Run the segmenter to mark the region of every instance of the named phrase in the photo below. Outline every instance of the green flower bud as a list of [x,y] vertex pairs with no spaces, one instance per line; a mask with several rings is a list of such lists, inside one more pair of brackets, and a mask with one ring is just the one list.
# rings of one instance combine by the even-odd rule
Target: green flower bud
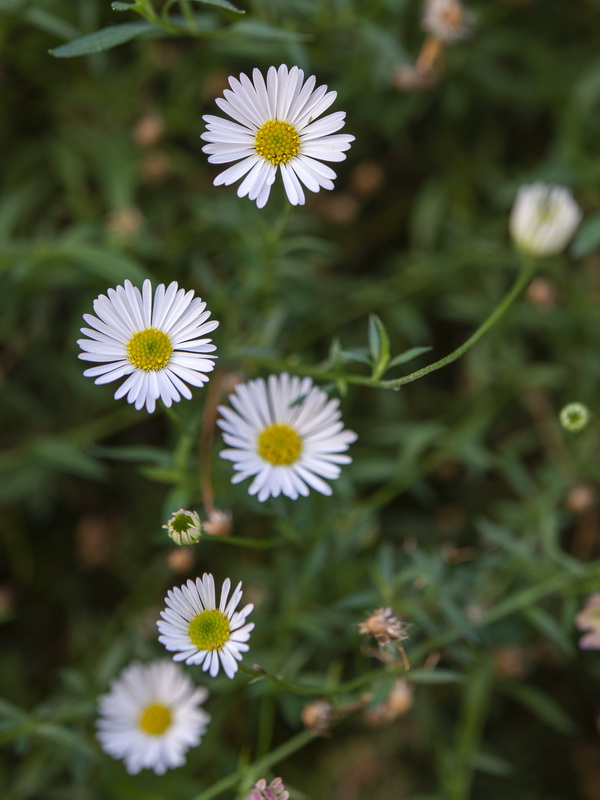
[[189,545],[198,542],[202,535],[203,531],[202,524],[197,512],[181,509],[174,513],[167,524],[162,526],[166,529],[169,536],[177,545]]
[[573,402],[568,404],[561,410],[559,418],[561,426],[566,430],[570,432],[578,432],[584,429],[588,423],[590,418],[590,413],[587,407],[581,403],[577,402]]

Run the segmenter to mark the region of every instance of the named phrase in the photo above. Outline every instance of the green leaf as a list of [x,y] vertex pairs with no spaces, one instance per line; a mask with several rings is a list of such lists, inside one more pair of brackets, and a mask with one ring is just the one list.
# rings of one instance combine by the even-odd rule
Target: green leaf
[[214,6],[216,6],[239,14],[243,14],[247,13],[244,10],[240,9],[227,0],[194,0],[192,1]]
[[464,679],[463,675],[453,670],[441,669],[431,670],[433,669],[421,669],[419,670],[411,670],[405,674],[406,679],[414,683],[429,684],[463,683]]
[[98,758],[97,753],[91,749],[79,733],[54,723],[48,723],[44,722],[34,727],[32,733],[55,744],[65,748],[74,753],[79,753],[91,758]]
[[570,250],[571,255],[576,258],[580,258],[600,248],[600,211],[585,219],[581,225],[571,245]]
[[44,8],[38,7],[31,7],[26,10],[24,17],[30,24],[49,34],[65,39],[72,39],[78,36],[79,32],[74,26]]
[[55,471],[98,480],[103,478],[107,472],[105,466],[89,456],[81,450],[79,446],[63,438],[56,436],[45,436],[36,440],[29,445],[30,454],[36,461],[40,465]]
[[419,356],[424,353],[431,351],[433,348],[429,346],[422,346],[420,347],[414,347],[395,357],[390,361],[387,368],[390,369],[395,366],[405,363]]
[[252,20],[248,19],[237,22],[229,27],[229,34],[233,34],[243,38],[254,38],[281,41],[292,41],[297,42],[304,41],[308,41],[315,38],[309,35],[293,31],[278,28],[256,20]]
[[174,484],[179,484],[182,480],[181,472],[172,468],[147,466],[139,469],[140,474],[150,480],[161,483]]
[[479,752],[473,755],[473,764],[476,770],[480,772],[498,777],[507,777],[514,773],[514,767],[507,761],[494,755]]
[[571,735],[576,729],[575,723],[554,701],[550,696],[534,687],[523,683],[501,683],[497,684],[503,691],[525,707],[541,720],[560,733],[566,735]]
[[0,719],[12,720],[14,722],[21,722],[28,717],[27,713],[20,708],[14,705],[8,701],[0,697]]
[[339,351],[340,355],[342,356],[345,361],[353,361],[369,365],[371,364],[371,360],[366,354],[366,349],[362,348],[361,350],[356,350],[352,351],[344,350]]
[[60,246],[60,251],[63,256],[74,261],[76,266],[78,266],[110,283],[122,283],[124,279],[128,279],[135,283],[142,283],[149,275],[141,265],[129,257],[115,251],[77,242],[67,242]]
[[386,329],[378,315],[373,314],[369,316],[368,333],[368,338],[369,348],[373,365],[373,378],[379,378],[385,371],[390,359],[390,341]]
[[577,650],[571,639],[554,619],[545,611],[537,607],[532,607],[525,610],[525,615],[534,626],[544,635],[552,641],[568,656],[573,657]]
[[155,447],[145,445],[123,446],[108,447],[104,446],[95,445],[87,448],[89,454],[95,457],[127,462],[139,462],[145,464],[170,465],[172,461],[172,456],[170,451]]
[[144,21],[145,22],[130,22],[108,27],[87,35],[80,37],[49,51],[51,55],[61,58],[89,55],[107,50],[150,32],[161,33],[162,29],[153,23]]
[[114,0],[111,4],[111,8],[116,11],[127,11],[135,8],[137,4],[135,3],[121,2],[118,0]]

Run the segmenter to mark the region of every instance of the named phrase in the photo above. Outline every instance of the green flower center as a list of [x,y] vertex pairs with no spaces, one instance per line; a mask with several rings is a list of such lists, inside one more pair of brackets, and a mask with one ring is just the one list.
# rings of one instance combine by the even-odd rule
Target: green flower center
[[139,369],[146,371],[157,371],[163,369],[168,362],[173,351],[170,338],[166,333],[153,327],[134,333],[127,345],[127,353],[130,362]]
[[140,715],[138,722],[140,729],[145,733],[154,736],[160,736],[170,727],[172,720],[172,715],[170,709],[163,705],[156,703],[147,706]]
[[258,436],[257,449],[258,455],[264,460],[276,466],[288,466],[297,461],[302,451],[302,441],[299,435],[290,426],[282,424],[274,424],[263,430]]
[[289,123],[277,120],[267,120],[258,130],[255,135],[255,150],[259,155],[274,165],[287,162],[297,155],[300,149],[300,138],[295,127]]
[[225,642],[229,639],[230,633],[230,627],[228,618],[221,612],[217,610],[206,610],[194,617],[189,624],[188,634],[193,644],[200,650],[205,650],[210,651],[221,648]]
[[176,532],[181,533],[187,532],[194,524],[194,522],[190,516],[184,513],[175,514],[170,523],[171,526]]

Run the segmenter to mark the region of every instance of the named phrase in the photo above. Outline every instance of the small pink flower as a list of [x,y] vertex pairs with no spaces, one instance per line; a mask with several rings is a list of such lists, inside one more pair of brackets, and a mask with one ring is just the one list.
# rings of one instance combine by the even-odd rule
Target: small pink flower
[[593,649],[600,650],[600,593],[595,593],[588,598],[584,607],[575,617],[575,623],[578,630],[588,633],[579,640],[580,649]]
[[268,786],[264,778],[258,781],[249,795],[243,800],[289,800],[289,794],[285,789],[283,782],[281,778],[275,778]]

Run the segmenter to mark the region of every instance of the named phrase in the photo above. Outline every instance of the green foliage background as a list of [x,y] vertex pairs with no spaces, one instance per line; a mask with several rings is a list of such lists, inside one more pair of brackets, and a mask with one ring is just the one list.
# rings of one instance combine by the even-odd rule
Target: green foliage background
[[[81,58],[54,57],[47,51],[109,25],[144,23],[134,10],[117,11],[101,0],[6,0],[0,4],[2,188],[0,203],[0,523],[2,538],[0,688],[0,782],[2,800],[202,800],[222,778],[234,776],[220,796],[241,798],[256,775],[250,765],[301,731],[300,711],[312,694],[344,707],[373,692],[372,705],[386,697],[394,675],[364,651],[356,625],[371,609],[388,604],[409,624],[413,708],[387,727],[369,729],[359,712],[345,714],[328,739],[318,739],[274,766],[295,798],[451,800],[594,800],[600,797],[598,654],[579,652],[573,616],[599,584],[597,486],[600,439],[596,422],[579,434],[565,434],[556,421],[564,403],[578,399],[597,413],[600,339],[600,157],[600,2],[596,0],[472,0],[476,24],[471,38],[447,49],[440,78],[426,90],[402,93],[393,82],[396,69],[415,60],[423,41],[418,0],[238,0],[244,15],[205,3],[172,4],[169,28],[148,25],[143,35],[116,48]],[[138,413],[83,376],[75,339],[94,298],[127,278],[138,284],[146,277],[195,289],[221,323],[215,334],[220,370],[248,377],[321,365],[327,390],[341,395],[345,423],[360,436],[332,497],[258,504],[243,485],[233,487],[216,435],[211,457],[217,504],[233,511],[235,536],[274,545],[260,550],[202,541],[182,565],[160,526],[178,506],[201,507],[197,436],[207,389],[177,410],[193,435],[183,435],[165,414]],[[243,582],[256,625],[247,658],[307,692],[289,692],[272,680],[210,679],[191,667],[188,673],[211,690],[209,733],[182,770],[133,777],[100,751],[92,733],[96,698],[129,660],[162,657],[154,626],[166,590],[205,570]],[[282,63],[297,64],[339,93],[333,110],[347,110],[346,131],[357,136],[332,193],[311,194],[305,207],[286,210],[280,185],[262,212],[232,188],[216,188],[198,137],[229,75]],[[395,378],[442,356],[464,341],[504,296],[519,266],[506,232],[509,209],[519,184],[538,179],[570,185],[587,217],[567,256],[541,263],[535,285],[466,358],[396,392],[349,384],[343,374],[367,375],[368,317],[378,314],[390,337],[392,356],[421,346],[432,349],[384,376]],[[139,121],[150,113],[165,125],[151,142],[140,142]]]

